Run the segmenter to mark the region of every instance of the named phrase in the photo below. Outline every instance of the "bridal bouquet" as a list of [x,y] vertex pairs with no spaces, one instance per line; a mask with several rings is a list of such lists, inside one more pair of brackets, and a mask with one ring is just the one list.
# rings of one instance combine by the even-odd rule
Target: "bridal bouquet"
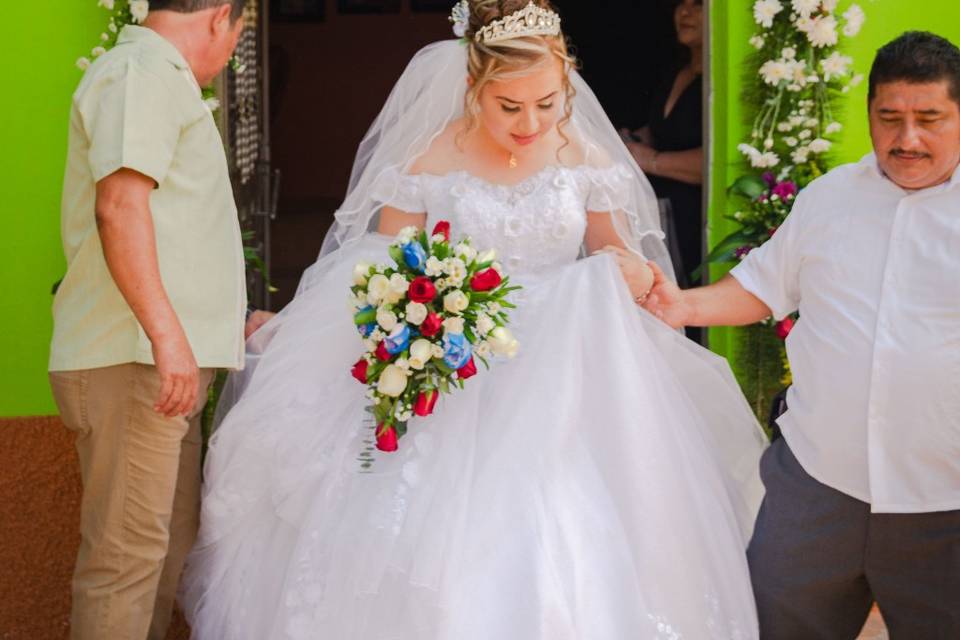
[[364,341],[366,352],[352,369],[352,376],[369,387],[367,394],[373,403],[370,409],[376,420],[376,447],[383,451],[397,451],[399,438],[407,432],[407,423],[415,416],[430,416],[441,393],[449,393],[454,385],[464,388],[464,381],[477,374],[476,359],[489,368],[487,358],[493,355],[514,357],[519,345],[506,326],[509,321],[507,309],[516,308],[506,298],[521,287],[510,286],[508,276],[504,278],[494,250],[479,253],[467,238],[451,244],[449,222],[439,222],[430,236],[413,226],[403,229],[388,249],[395,266],[359,264],[354,269],[351,303],[354,309],[354,321]]

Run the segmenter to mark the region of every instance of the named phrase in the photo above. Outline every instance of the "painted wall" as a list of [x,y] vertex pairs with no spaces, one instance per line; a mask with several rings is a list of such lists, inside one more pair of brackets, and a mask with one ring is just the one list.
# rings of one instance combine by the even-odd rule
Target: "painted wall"
[[89,53],[106,24],[106,12],[93,0],[51,0],[44,2],[5,2],[0,30],[2,93],[0,108],[0,218],[3,228],[0,244],[0,416],[46,415],[56,412],[47,384],[46,365],[51,327],[51,284],[62,276],[64,268],[59,236],[59,203],[64,164],[71,93],[82,74],[73,64],[79,56]]
[[[748,131],[745,121],[745,111],[739,93],[745,59],[752,50],[748,42],[756,27],[752,17],[753,0],[711,0],[711,69],[713,89],[711,114],[714,124],[712,135],[713,156],[710,161],[712,178],[708,237],[711,246],[734,228],[723,216],[736,209],[726,198],[726,188],[747,168],[736,149],[737,144],[744,140]],[[867,20],[860,34],[848,44],[845,53],[853,57],[855,71],[868,75],[873,56],[878,48],[906,30],[929,30],[960,45],[960,3],[955,0],[928,0],[920,4],[903,0],[856,0],[865,11]],[[834,149],[833,158],[836,164],[857,161],[870,150],[866,113],[867,80],[850,92],[846,104],[842,105],[840,121],[845,126],[838,144]],[[725,329],[713,329],[710,338],[711,348],[722,354],[729,353],[730,332]],[[840,0],[839,11],[843,11],[851,4],[851,0]],[[724,271],[716,268],[711,275],[718,278]]]

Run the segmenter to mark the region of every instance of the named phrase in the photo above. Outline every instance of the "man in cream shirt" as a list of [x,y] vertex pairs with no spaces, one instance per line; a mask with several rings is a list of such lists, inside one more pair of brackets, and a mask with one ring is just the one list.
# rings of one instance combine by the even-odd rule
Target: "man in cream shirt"
[[54,331],[50,358],[51,383],[64,423],[76,433],[83,487],[80,548],[73,581],[72,639],[123,640],[164,639],[183,562],[195,536],[199,506],[201,438],[198,419],[215,368],[240,368],[243,362],[244,264],[239,227],[221,138],[199,90],[220,72],[233,52],[242,28],[243,0],[151,0],[151,11],[142,27],[126,26],[115,47],[89,67],[73,97],[62,205],[62,239],[69,268],[54,301]]
[[762,640],[855,639],[875,599],[894,639],[960,638],[960,242],[960,49],[930,33],[910,32],[879,50],[870,75],[869,118],[874,152],[858,163],[839,167],[804,188],[777,234],[715,285],[682,292],[659,275],[646,307],[672,325],[750,324],[771,315],[780,318],[799,309],[800,318],[786,342],[794,383],[788,394],[788,410],[778,421],[784,435],[764,454],[760,469],[767,490],[748,553],[757,601]]

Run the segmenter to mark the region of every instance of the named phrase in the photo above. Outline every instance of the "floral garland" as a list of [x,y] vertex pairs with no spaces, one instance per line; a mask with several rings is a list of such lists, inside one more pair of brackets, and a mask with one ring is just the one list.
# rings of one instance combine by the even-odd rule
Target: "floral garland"
[[[90,56],[79,57],[75,64],[80,70],[85,71],[91,65],[93,60],[99,57],[115,46],[121,29],[125,26],[131,24],[140,25],[146,18],[150,9],[148,0],[98,0],[96,4],[110,12],[110,18],[105,31],[100,34],[100,43],[91,49]],[[220,108],[220,102],[211,86],[202,90],[203,101],[212,114]]]
[[[748,82],[748,103],[760,105],[752,123],[749,140],[737,146],[754,171],[738,178],[730,188],[731,193],[745,200],[745,206],[729,216],[740,227],[720,242],[706,259],[706,263],[727,263],[740,260],[769,239],[789,214],[798,191],[828,170],[827,154],[842,126],[833,115],[836,99],[863,81],[863,75],[851,72],[852,59],[838,50],[842,38],[853,38],[859,33],[865,20],[864,10],[854,3],[841,15],[837,15],[838,0],[756,0],[753,6],[753,16],[758,28],[749,42],[757,51],[751,66],[756,71]],[[776,325],[777,335],[785,338],[793,324],[791,317]]]

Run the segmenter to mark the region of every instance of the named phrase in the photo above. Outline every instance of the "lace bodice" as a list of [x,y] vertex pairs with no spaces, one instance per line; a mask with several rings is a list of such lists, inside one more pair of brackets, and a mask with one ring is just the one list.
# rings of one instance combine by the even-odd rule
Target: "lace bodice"
[[607,212],[623,206],[631,174],[625,167],[595,168],[582,165],[572,168],[551,166],[514,185],[493,184],[462,170],[440,176],[428,174],[411,175],[394,174],[383,181],[378,200],[403,211],[428,214],[427,229],[442,219],[451,222],[455,236],[469,236],[477,249],[495,248],[509,273],[532,272],[572,262],[580,255],[587,224],[586,211]]

